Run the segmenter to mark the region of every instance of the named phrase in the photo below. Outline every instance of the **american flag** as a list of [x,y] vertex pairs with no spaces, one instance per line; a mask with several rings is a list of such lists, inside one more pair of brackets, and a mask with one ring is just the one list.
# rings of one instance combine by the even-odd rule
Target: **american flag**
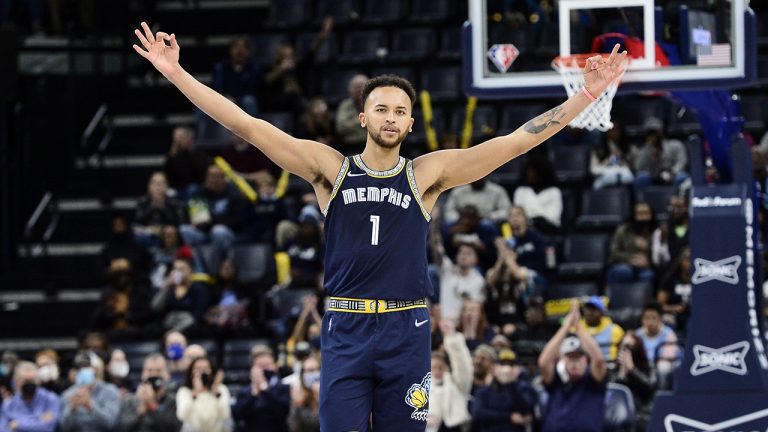
[[711,45],[698,45],[697,66],[731,66],[731,44],[713,44]]

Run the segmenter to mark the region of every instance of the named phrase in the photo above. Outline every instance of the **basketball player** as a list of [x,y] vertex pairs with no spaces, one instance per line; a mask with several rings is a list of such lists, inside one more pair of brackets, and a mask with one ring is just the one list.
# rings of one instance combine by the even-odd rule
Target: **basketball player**
[[250,142],[281,167],[311,183],[326,217],[325,289],[330,297],[329,308],[323,319],[320,418],[323,432],[376,431],[425,431],[430,383],[430,327],[425,298],[432,292],[427,273],[427,238],[430,213],[440,194],[456,186],[474,182],[554,135],[588,106],[625,68],[626,51],[618,55],[618,44],[608,59],[598,56],[589,59],[584,71],[587,90],[528,122],[513,133],[467,149],[436,151],[411,161],[399,156],[400,145],[413,127],[412,110],[416,95],[409,81],[392,75],[369,79],[362,94],[364,112],[359,114],[360,126],[369,130],[363,153],[349,158],[322,143],[294,138],[262,120],[251,117],[233,103],[196,80],[179,65],[179,46],[174,34],[153,33],[144,22],[135,32],[142,46],[132,46],[204,112],[230,130]]

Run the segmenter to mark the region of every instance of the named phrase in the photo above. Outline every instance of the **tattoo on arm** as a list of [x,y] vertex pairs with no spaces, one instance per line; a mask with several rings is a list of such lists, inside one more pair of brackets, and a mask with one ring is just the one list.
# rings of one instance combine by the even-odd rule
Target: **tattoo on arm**
[[524,130],[529,133],[534,134],[538,134],[544,131],[551,125],[560,125],[560,121],[564,118],[566,114],[563,110],[563,106],[558,106],[542,114],[531,120],[524,125]]

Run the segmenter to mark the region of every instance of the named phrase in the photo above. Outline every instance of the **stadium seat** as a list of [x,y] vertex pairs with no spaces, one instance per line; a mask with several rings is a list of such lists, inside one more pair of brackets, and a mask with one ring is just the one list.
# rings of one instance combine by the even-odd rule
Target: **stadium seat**
[[462,51],[461,32],[461,28],[457,27],[451,27],[453,28],[444,29],[440,35],[440,47],[436,57],[442,60],[449,60],[453,61],[460,60]]
[[604,234],[572,234],[565,237],[563,248],[563,262],[558,265],[558,273],[562,276],[597,276],[602,275],[603,270],[607,256],[609,236]]
[[622,188],[612,188],[614,189],[591,190],[585,191],[583,196],[582,213],[577,220],[577,225],[581,228],[613,229],[614,228],[628,219],[630,214],[630,194],[629,190]]
[[547,110],[546,106],[539,104],[505,104],[500,113],[500,134],[509,134],[525,124],[528,121],[538,115]]
[[263,244],[246,245],[236,246],[234,250],[234,261],[235,267],[238,271],[239,281],[246,284],[264,282],[268,276],[275,273],[275,265],[271,246]]
[[329,16],[333,18],[336,25],[345,25],[358,20],[362,11],[361,4],[361,0],[319,0],[318,4],[317,13],[318,21],[322,20],[324,17]]
[[444,22],[449,18],[456,7],[455,2],[457,0],[414,0],[412,6],[410,17],[410,22],[425,23],[439,23]]
[[374,77],[387,74],[400,76],[408,80],[412,83],[414,83],[416,78],[416,72],[413,68],[409,67],[377,67],[371,69],[370,74],[371,77]]
[[406,29],[393,33],[392,48],[389,58],[394,61],[407,61],[411,62],[425,60],[434,50],[435,38],[432,29]]
[[396,23],[401,20],[407,11],[407,7],[404,0],[372,1],[368,0],[365,4],[364,9],[364,15],[362,19],[362,23],[375,25]]
[[552,154],[553,166],[557,180],[566,183],[582,183],[586,180],[589,161],[589,148],[586,146],[559,146],[552,149]]
[[267,28],[299,28],[308,21],[311,11],[311,7],[310,0],[282,0],[278,2],[271,2],[270,13],[267,23]]
[[422,79],[421,88],[430,92],[431,97],[433,101],[455,101],[460,97],[462,85],[461,78],[461,67],[435,67],[427,70],[422,73]]
[[[496,108],[494,105],[478,105],[475,110],[472,119],[473,129],[473,133],[472,137],[474,141],[471,145],[479,144],[481,140],[491,138],[497,136],[498,124]],[[465,109],[453,111],[450,129],[459,134],[463,129],[465,121],[466,113]]]
[[276,34],[267,34],[257,35],[253,37],[252,42],[254,49],[252,49],[252,57],[254,61],[268,67],[274,63],[277,53],[281,45],[290,43],[288,36],[284,34]]
[[614,283],[606,285],[606,294],[609,299],[609,308],[612,319],[621,325],[625,328],[633,328],[637,326],[645,303],[651,300],[653,287],[650,284],[642,282],[636,282],[632,283]]
[[[425,125],[421,108],[414,108],[413,115],[414,120],[413,131],[410,135],[414,139],[418,141],[422,141],[426,138]],[[435,129],[438,139],[446,132],[445,111],[439,107],[433,107],[432,114],[433,112],[432,127]]]
[[324,97],[329,104],[333,105],[337,104],[349,96],[348,85],[351,78],[355,75],[362,72],[361,70],[351,69],[343,69],[341,70],[331,70],[324,74],[322,85]]
[[[338,36],[334,33],[330,33],[322,44],[318,48],[312,61],[315,64],[325,64],[334,60],[338,54]],[[305,57],[309,52],[315,39],[318,36],[316,32],[300,33],[296,38],[295,48],[297,55],[301,58]]]
[[210,275],[215,275],[218,273],[218,269],[221,262],[221,258],[216,248],[213,244],[204,245],[195,247],[194,252],[202,263],[204,268],[201,270]]
[[513,190],[519,183],[524,165],[525,165],[526,155],[520,155],[501,166],[491,173],[488,178],[493,181],[505,187],[511,198],[513,195]]
[[264,345],[271,346],[272,345],[270,341],[265,339],[238,339],[234,340],[228,340],[224,342],[223,347],[224,357],[235,354],[249,354],[252,348],[256,345],[262,344]]
[[588,282],[584,283],[556,283],[549,286],[547,290],[547,298],[551,300],[573,298],[578,298],[596,295],[598,294],[598,288],[595,283]]
[[373,62],[382,58],[382,53],[386,55],[388,46],[386,33],[382,31],[351,31],[344,36],[342,46],[342,52],[339,58],[341,62],[358,64],[360,63]]
[[650,205],[659,221],[665,221],[668,217],[668,207],[670,197],[676,194],[676,188],[673,186],[648,186],[637,191],[637,202],[645,202]]
[[577,214],[578,210],[577,196],[580,196],[578,192],[565,188],[561,188],[561,191],[563,208],[561,216],[561,224],[564,230],[568,230],[571,226]]
[[762,133],[765,128],[766,118],[768,117],[765,112],[765,97],[762,95],[750,95],[742,98],[741,103],[742,113],[745,121],[744,128],[748,131],[756,133]]
[[635,419],[636,413],[633,396],[629,388],[624,385],[616,383],[608,383],[605,399],[605,406],[603,430],[607,432],[630,432],[635,430]]

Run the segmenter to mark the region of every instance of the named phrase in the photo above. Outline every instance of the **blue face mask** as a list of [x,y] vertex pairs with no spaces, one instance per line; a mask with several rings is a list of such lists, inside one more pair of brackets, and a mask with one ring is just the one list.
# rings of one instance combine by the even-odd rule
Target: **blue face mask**
[[78,370],[75,380],[75,384],[78,386],[83,386],[92,384],[95,380],[95,372],[93,368],[89,367],[85,367]]
[[169,360],[176,361],[180,360],[183,356],[184,351],[184,347],[180,344],[176,343],[171,343],[166,349],[166,355]]
[[310,388],[310,390],[315,383],[320,381],[320,371],[314,371],[312,372],[305,372],[303,376],[303,383],[306,388]]

